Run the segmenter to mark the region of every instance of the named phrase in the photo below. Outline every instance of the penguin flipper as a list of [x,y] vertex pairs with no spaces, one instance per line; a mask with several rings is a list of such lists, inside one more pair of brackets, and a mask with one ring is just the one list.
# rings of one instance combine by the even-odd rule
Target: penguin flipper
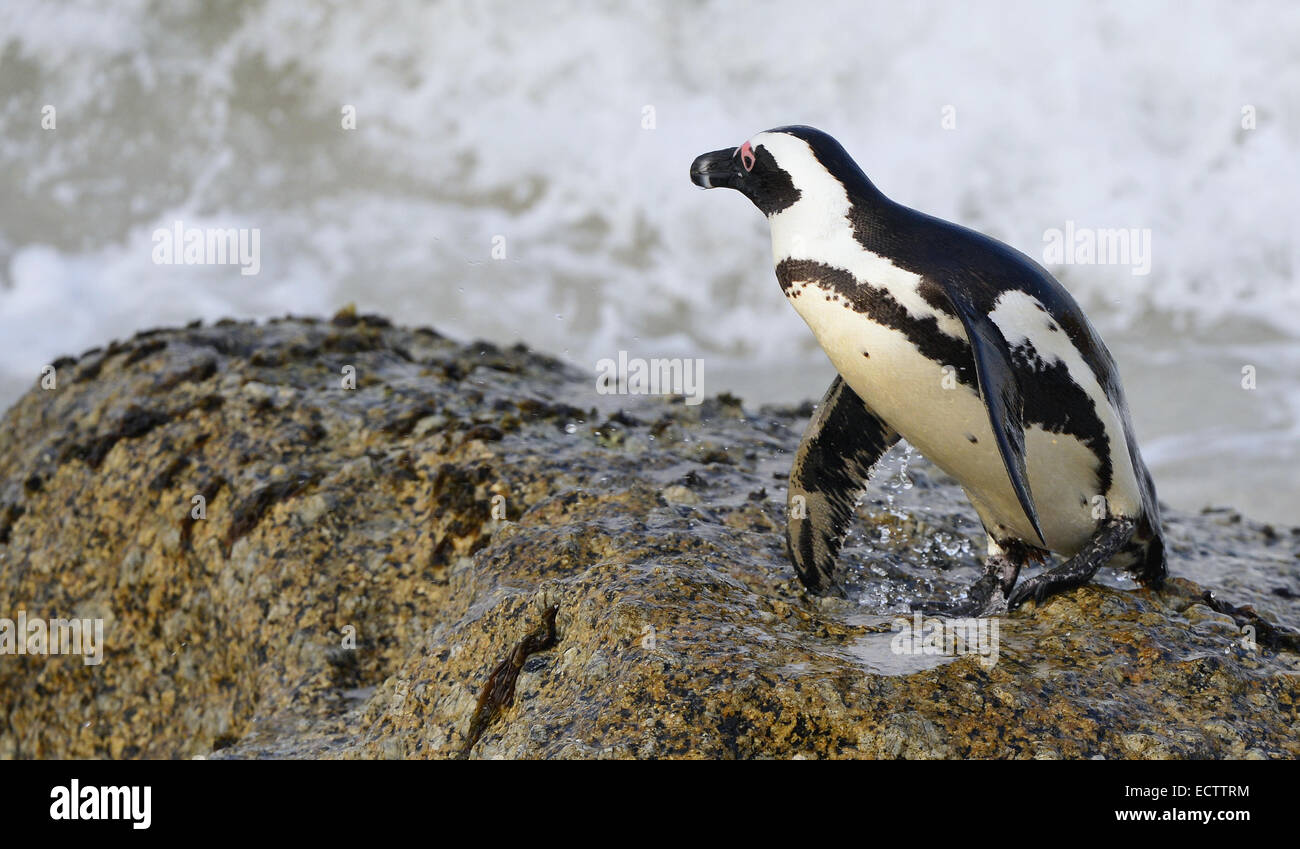
[[1041,544],[1047,546],[1029,486],[1025,458],[1023,419],[1023,401],[1019,384],[1013,369],[1009,344],[995,322],[954,287],[947,287],[945,291],[966,331],[974,359],[979,388],[1004,465],[1017,498]]
[[899,440],[899,435],[875,415],[842,379],[837,375],[805,430],[789,474],[786,539],[788,554],[803,584],[813,593],[835,592],[833,575],[836,558],[859,496],[865,487],[871,469],[884,453]]

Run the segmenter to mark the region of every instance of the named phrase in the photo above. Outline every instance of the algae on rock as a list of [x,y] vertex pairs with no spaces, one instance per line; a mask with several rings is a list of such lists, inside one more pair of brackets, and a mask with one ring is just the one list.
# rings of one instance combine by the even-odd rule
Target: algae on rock
[[[1091,585],[1001,618],[997,659],[892,655],[894,626],[912,599],[955,593],[976,576],[979,525],[956,485],[919,458],[873,484],[843,556],[851,601],[806,597],[783,553],[784,475],[809,408],[746,410],[728,395],[687,407],[680,399],[596,395],[594,378],[525,348],[455,343],[430,330],[402,330],[379,318],[341,314],[332,321],[287,320],[153,331],[56,365],[56,389],[35,388],[6,413],[0,439],[0,616],[103,618],[106,644],[100,666],[73,656],[0,655],[0,757],[761,757],[1295,757],[1300,754],[1300,676],[1293,628],[1300,623],[1300,531],[1259,526],[1231,513],[1169,514],[1172,582],[1158,594],[1109,573]],[[509,679],[487,703],[484,685]],[[553,640],[538,630],[554,610]]]

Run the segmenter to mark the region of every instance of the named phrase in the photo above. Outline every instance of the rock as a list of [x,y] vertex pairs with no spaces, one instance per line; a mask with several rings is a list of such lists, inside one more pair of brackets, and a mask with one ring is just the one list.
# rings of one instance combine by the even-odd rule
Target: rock
[[[58,365],[57,389],[34,388],[5,415],[0,437],[0,618],[102,618],[103,663],[88,666],[80,656],[0,655],[0,757],[743,757],[1294,758],[1300,754],[1298,535],[1228,513],[1170,514],[1173,581],[1157,594],[1116,575],[985,624],[982,636],[910,616],[911,599],[952,596],[976,576],[980,526],[955,484],[917,456],[899,450],[863,505],[843,557],[851,600],[806,597],[783,553],[783,479],[809,409],[745,408],[729,395],[689,407],[677,399],[597,395],[594,378],[524,348],[449,341],[431,330],[403,330],[380,318],[342,314],[332,321],[290,320],[154,331]],[[954,655],[963,633],[987,651]]]
[[666,487],[661,491],[661,495],[666,502],[690,505],[700,504],[701,500],[699,496],[688,488],[682,485],[678,484]]

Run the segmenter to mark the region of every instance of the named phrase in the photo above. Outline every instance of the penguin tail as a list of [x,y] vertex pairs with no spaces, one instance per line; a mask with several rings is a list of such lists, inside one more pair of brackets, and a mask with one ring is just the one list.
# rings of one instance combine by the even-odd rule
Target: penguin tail
[[1154,522],[1148,514],[1139,517],[1132,538],[1117,554],[1110,565],[1115,568],[1126,569],[1143,586],[1157,590],[1162,589],[1168,574],[1166,548],[1158,520]]

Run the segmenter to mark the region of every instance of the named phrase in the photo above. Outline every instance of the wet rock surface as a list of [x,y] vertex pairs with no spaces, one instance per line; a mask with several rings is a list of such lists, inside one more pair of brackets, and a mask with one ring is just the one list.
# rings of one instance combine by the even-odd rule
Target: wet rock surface
[[1169,515],[1173,581],[1158,594],[1108,571],[1092,585],[984,624],[996,627],[996,654],[934,654],[899,635],[911,601],[957,595],[976,575],[982,533],[958,487],[921,458],[897,449],[873,484],[843,557],[849,600],[805,596],[783,552],[784,475],[810,409],[747,408],[726,395],[689,407],[680,399],[596,394],[594,378],[537,353],[393,327],[383,319],[342,314],[331,321],[289,320],[155,331],[55,364],[56,386],[33,389],[4,415],[0,439],[0,616],[103,618],[103,663],[87,666],[81,657],[0,654],[0,757],[1295,757],[1300,755],[1300,530],[1258,525],[1228,510]]

